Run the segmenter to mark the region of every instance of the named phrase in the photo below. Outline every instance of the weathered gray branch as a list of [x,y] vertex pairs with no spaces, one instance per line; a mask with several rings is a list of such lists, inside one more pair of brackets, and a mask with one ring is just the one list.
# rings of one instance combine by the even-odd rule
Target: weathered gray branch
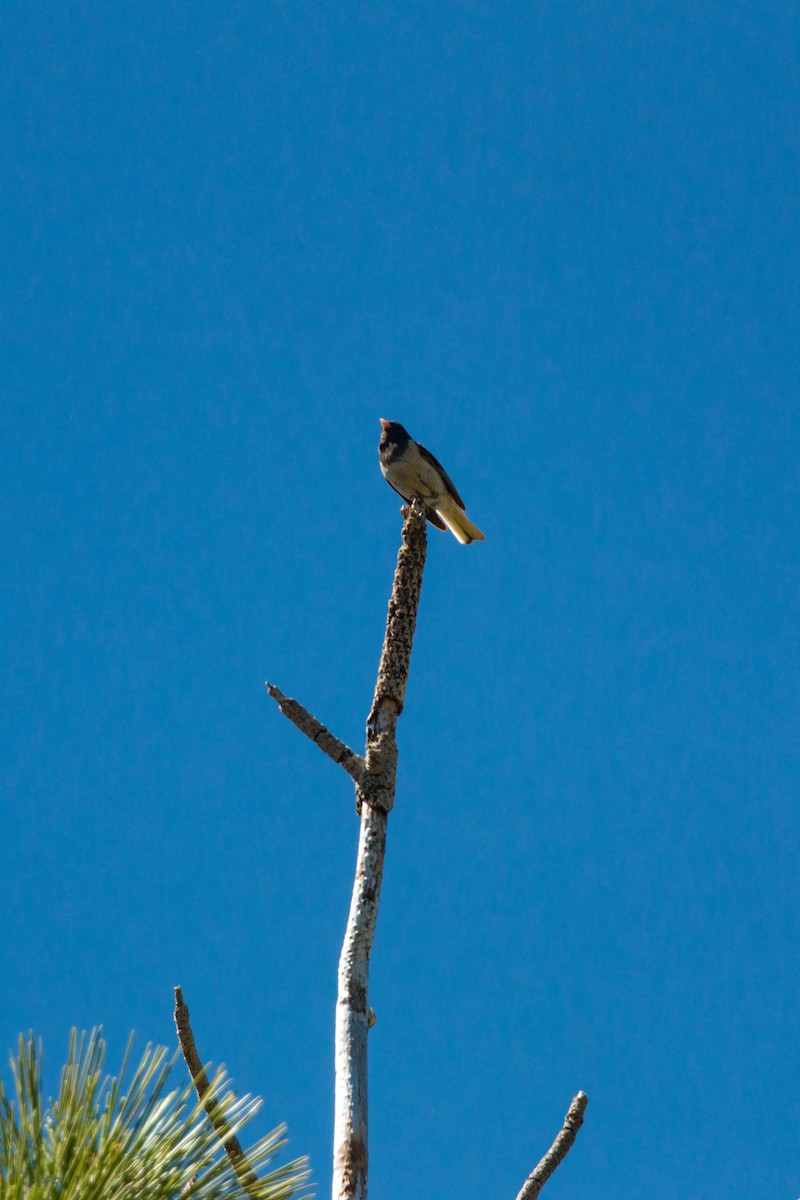
[[358,785],[362,783],[365,770],[365,760],[336,737],[299,702],[286,696],[274,685],[268,682],[266,686],[269,694],[278,704],[281,711],[292,723],[337,764],[342,766]]
[[569,1151],[583,1122],[583,1118],[589,1099],[581,1090],[573,1100],[565,1117],[564,1124],[547,1153],[543,1157],[528,1178],[518,1194],[516,1200],[536,1200],[542,1188]]
[[365,758],[367,775],[362,786],[363,798],[369,804],[389,812],[394,802],[397,753],[395,734],[397,720],[403,708],[424,569],[427,546],[425,509],[418,500],[406,512],[402,535],[403,541],[398,557],[372,706],[367,721],[367,736]]
[[395,737],[396,723],[403,706],[425,562],[427,541],[425,511],[418,501],[406,511],[374,696],[367,724],[365,777],[357,790],[361,824],[354,886],[346,931],[339,962],[335,1049],[336,1065],[333,1200],[366,1200],[368,1180],[368,1105],[367,1032],[375,1017],[368,1004],[369,960],[373,944],[383,872],[388,813],[394,804],[398,752]]
[[209,1094],[211,1086],[204,1066],[197,1051],[189,1019],[189,1010],[184,1001],[181,987],[174,987],[175,1006],[174,1016],[179,1043],[197,1094],[212,1124],[216,1130],[244,1191],[255,1200],[262,1195],[258,1176],[252,1168],[239,1140],[232,1132],[215,1095]]
[[[383,873],[388,815],[395,800],[397,758],[396,723],[403,708],[427,548],[426,519],[423,504],[417,500],[404,509],[404,523],[372,705],[367,722],[364,759],[339,740],[297,701],[287,698],[272,683],[266,686],[286,717],[353,778],[361,820],[355,878],[346,931],[339,962],[335,1050],[336,1069],[333,1179],[332,1200],[366,1200],[368,1180],[368,1111],[367,1032],[376,1019],[369,1005],[369,961],[374,939]],[[526,1182],[516,1200],[533,1200],[573,1144],[588,1100],[581,1091],[572,1103],[559,1136]]]
[[348,921],[339,962],[336,1020],[333,1200],[366,1200],[368,1150],[367,1031],[375,1019],[368,1002],[369,961],[375,933],[384,862],[387,818],[394,802],[397,764],[396,724],[403,707],[427,548],[426,520],[424,506],[418,500],[404,510],[402,542],[397,561],[375,691],[367,725],[364,759],[333,735],[297,701],[287,698],[273,683],[266,686],[288,719],[354,779],[361,822],[354,884]]

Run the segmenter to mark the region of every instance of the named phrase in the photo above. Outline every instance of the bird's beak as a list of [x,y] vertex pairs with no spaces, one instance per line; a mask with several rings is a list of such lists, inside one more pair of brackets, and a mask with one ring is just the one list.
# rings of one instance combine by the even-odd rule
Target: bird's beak
[[384,419],[379,419],[379,422],[384,430],[386,430],[389,426],[390,422]]

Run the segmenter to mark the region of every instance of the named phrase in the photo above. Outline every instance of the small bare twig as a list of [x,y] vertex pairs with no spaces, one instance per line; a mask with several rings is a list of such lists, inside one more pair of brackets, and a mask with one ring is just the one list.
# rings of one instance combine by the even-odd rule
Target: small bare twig
[[278,704],[281,712],[304,734],[337,764],[343,767],[359,787],[362,785],[365,771],[365,760],[336,737],[298,701],[287,697],[274,685],[268,682],[266,686],[269,694]]
[[182,989],[178,986],[174,988],[175,1006],[174,1018],[180,1046],[198,1096],[212,1124],[218,1133],[242,1187],[254,1200],[259,1194],[259,1178],[251,1166],[238,1138],[232,1134],[216,1097],[208,1094],[211,1086],[204,1066],[197,1052],[189,1019],[189,1010],[183,999]]
[[543,1157],[528,1178],[518,1194],[516,1200],[536,1200],[542,1188],[569,1151],[574,1143],[577,1133],[581,1126],[589,1098],[581,1090],[573,1100],[564,1120],[564,1124],[547,1153]]

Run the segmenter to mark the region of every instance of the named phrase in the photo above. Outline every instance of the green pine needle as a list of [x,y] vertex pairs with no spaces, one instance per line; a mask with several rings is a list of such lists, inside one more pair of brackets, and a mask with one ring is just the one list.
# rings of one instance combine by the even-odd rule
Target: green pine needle
[[[130,1038],[118,1078],[103,1076],[106,1046],[98,1030],[79,1035],[73,1029],[56,1099],[43,1104],[42,1045],[20,1035],[17,1057],[11,1059],[13,1084],[8,1092],[0,1080],[0,1195],[3,1200],[236,1200],[308,1200],[308,1160],[301,1158],[263,1174],[271,1159],[286,1145],[285,1126],[279,1127],[245,1150],[248,1164],[259,1177],[256,1182],[242,1184],[190,1082],[169,1092],[166,1087],[174,1061],[163,1048],[147,1047],[128,1084],[124,1081],[133,1046]],[[219,1102],[215,1120],[222,1115],[232,1135],[238,1135],[259,1109],[260,1100],[247,1096],[237,1099],[222,1068],[212,1079],[209,1095]]]

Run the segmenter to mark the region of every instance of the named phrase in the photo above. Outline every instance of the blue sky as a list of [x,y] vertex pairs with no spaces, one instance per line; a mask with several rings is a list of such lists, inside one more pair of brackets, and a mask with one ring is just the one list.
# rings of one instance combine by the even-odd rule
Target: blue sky
[[398,503],[377,470],[378,417],[399,419],[446,464],[487,542],[466,548],[433,529],[400,747],[400,775],[372,973],[371,1154],[375,1196],[513,1197],[581,1087],[591,1099],[578,1146],[547,1188],[552,1198],[798,1195],[798,944],[799,600],[798,6],[787,3],[251,3],[184,5],[163,1],[127,6],[50,3],[8,6],[2,16],[0,291],[2,302],[2,770],[4,935],[0,948],[0,1044],[33,1026],[54,1070],[73,1026],[104,1025],[115,1064],[131,1027],[144,1042],[173,1043],[172,985],[183,984],[203,1057],[225,1062],[239,1087],[265,1096],[264,1127],[288,1120],[293,1151],[310,1153],[321,1196],[329,1192],[335,970],[352,882],[357,829],[350,782],[281,718],[263,690],[266,678],[302,700],[345,741],[362,746],[399,536]]

